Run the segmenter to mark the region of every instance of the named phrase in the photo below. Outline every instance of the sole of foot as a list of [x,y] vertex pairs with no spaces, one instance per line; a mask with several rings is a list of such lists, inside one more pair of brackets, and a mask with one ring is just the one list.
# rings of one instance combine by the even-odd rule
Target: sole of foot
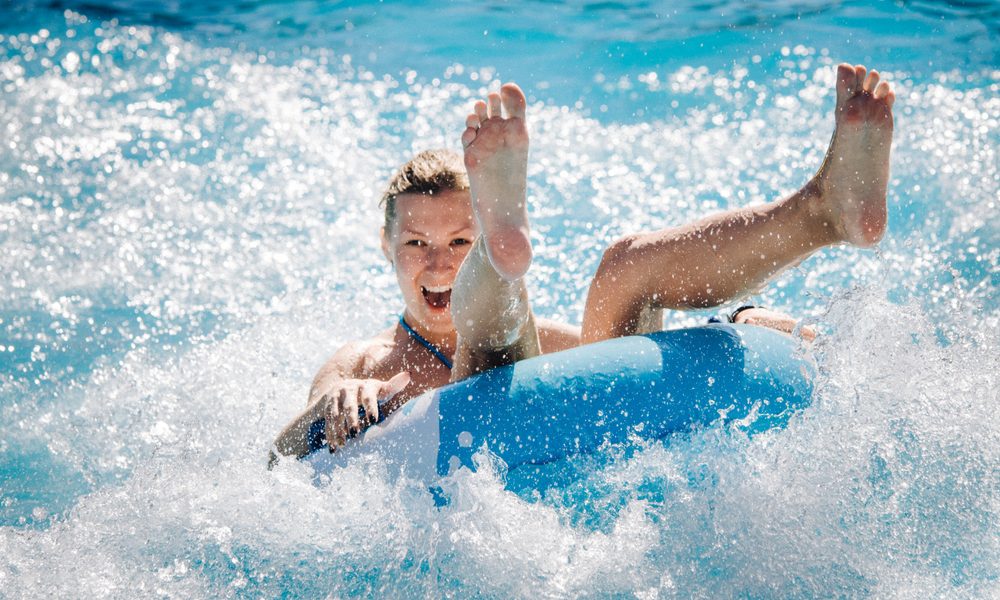
[[881,81],[877,71],[867,71],[864,66],[841,64],[837,68],[835,131],[822,167],[814,180],[828,214],[829,222],[833,223],[840,240],[861,247],[871,247],[878,243],[884,235],[887,223],[886,200],[893,126],[892,106],[895,100],[894,92],[887,82]]
[[530,266],[532,258],[526,203],[526,182],[529,139],[525,120],[526,96],[516,84],[508,83],[497,93],[490,94],[486,102],[478,101],[466,122],[467,127],[462,136],[465,164],[469,176],[473,209],[483,237],[488,257],[495,270],[505,279],[511,281],[521,278]]

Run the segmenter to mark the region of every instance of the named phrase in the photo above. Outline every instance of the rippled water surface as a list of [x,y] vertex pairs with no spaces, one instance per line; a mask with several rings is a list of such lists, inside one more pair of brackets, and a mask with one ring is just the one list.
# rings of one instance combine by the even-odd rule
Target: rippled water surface
[[[584,3],[289,3],[25,2],[0,6],[0,557],[0,595],[19,597],[441,596],[812,597],[984,598],[1000,595],[1000,343],[1000,228],[998,156],[1000,9],[996,3]],[[877,66],[898,91],[888,234],[877,251],[830,248],[785,273],[755,299],[812,321],[825,333],[810,351],[819,367],[814,403],[786,428],[750,440],[716,429],[622,453],[608,468],[579,459],[580,482],[536,496],[505,491],[502,469],[485,468],[444,481],[453,503],[438,509],[421,483],[392,477],[376,461],[359,461],[316,488],[301,463],[265,471],[264,454],[277,430],[303,405],[313,371],[341,344],[389,325],[402,304],[378,247],[376,201],[391,170],[421,148],[454,147],[470,102],[509,79],[530,93],[531,160],[529,190],[537,259],[528,281],[538,314],[579,323],[587,283],[607,242],[624,233],[687,221],[714,210],[768,201],[795,190],[817,169],[832,131],[834,65],[844,60]],[[706,315],[673,314],[669,325],[692,324]]]

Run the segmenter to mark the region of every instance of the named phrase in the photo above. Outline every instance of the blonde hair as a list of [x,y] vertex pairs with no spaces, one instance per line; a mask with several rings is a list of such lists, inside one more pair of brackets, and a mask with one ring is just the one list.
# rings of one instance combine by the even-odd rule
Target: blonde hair
[[421,194],[432,195],[446,190],[464,191],[469,189],[469,182],[462,158],[456,151],[444,149],[422,151],[405,164],[393,175],[378,204],[384,208],[385,216],[385,226],[389,228],[396,215],[395,205],[397,197],[404,194]]

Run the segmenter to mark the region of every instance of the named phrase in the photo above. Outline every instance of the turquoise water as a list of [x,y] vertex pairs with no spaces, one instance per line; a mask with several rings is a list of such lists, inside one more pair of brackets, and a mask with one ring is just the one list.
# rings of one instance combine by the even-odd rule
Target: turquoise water
[[[712,597],[988,597],[1000,594],[1000,418],[996,417],[1000,296],[998,190],[1000,6],[996,3],[622,3],[125,3],[5,3],[0,10],[0,553],[0,590],[12,596],[174,597],[370,595]],[[844,60],[876,66],[898,89],[889,232],[878,251],[828,249],[778,278],[756,300],[810,319],[826,333],[811,351],[821,371],[814,406],[783,431],[749,441],[714,430],[622,455],[611,469],[580,462],[581,484],[534,498],[505,491],[501,473],[462,474],[449,482],[459,500],[439,511],[423,488],[362,462],[315,489],[301,464],[265,472],[263,456],[274,434],[303,403],[312,373],[337,346],[390,324],[401,302],[377,246],[377,199],[391,170],[420,148],[458,145],[457,134],[472,100],[506,80],[517,80],[531,97],[532,161],[529,184],[537,260],[530,276],[534,307],[542,315],[579,323],[586,286],[606,243],[623,233],[686,221],[720,208],[770,200],[794,190],[816,169],[832,131],[833,65]],[[670,326],[699,322],[705,315],[672,314]]]

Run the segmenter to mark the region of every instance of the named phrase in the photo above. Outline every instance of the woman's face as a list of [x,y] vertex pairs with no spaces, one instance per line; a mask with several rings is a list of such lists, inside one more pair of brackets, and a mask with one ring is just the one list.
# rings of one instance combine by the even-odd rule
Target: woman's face
[[447,190],[432,195],[418,194],[403,194],[396,198],[396,217],[382,233],[382,249],[394,266],[398,284],[402,292],[406,307],[406,317],[410,325],[427,333],[449,336],[455,333],[450,311],[451,291],[455,278],[462,263],[478,233],[472,211],[469,191]]

